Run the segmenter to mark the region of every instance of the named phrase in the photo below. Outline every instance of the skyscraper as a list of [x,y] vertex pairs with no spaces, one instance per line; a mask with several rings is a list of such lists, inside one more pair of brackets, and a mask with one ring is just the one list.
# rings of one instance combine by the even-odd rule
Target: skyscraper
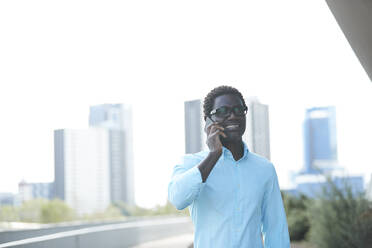
[[51,199],[53,198],[53,188],[54,184],[52,183],[29,183],[23,180],[18,184],[19,194],[19,195],[21,202],[25,201],[38,198]]
[[336,126],[336,116],[335,107],[316,107],[314,108],[307,109],[303,126],[304,134],[304,169],[303,173],[316,173],[334,168],[337,164],[337,149]]
[[88,214],[96,212],[102,212],[109,206],[110,202],[109,148],[109,135],[107,130],[102,128],[89,128],[91,129],[76,130],[70,129],[56,130],[54,133],[55,159],[55,196],[65,201],[68,205],[76,210],[78,214]]
[[184,104],[185,118],[185,153],[195,153],[204,150],[206,147],[205,140],[206,142],[206,135],[204,131],[204,126],[205,124],[203,119],[202,100],[194,100],[190,101],[186,101]]
[[270,160],[270,142],[269,119],[269,115],[268,106],[260,103],[256,97],[252,97],[245,99],[245,101],[248,108],[246,126],[246,130],[243,139],[247,144],[250,151],[260,155]]
[[134,170],[133,159],[132,116],[132,111],[130,107],[122,104],[101,104],[103,105],[91,106],[90,108],[89,123],[90,127],[100,127],[108,130],[109,136],[109,148],[110,170],[110,177],[111,201],[112,203],[119,202],[124,202],[131,205],[135,205],[134,192]]
[[305,110],[305,119],[303,124],[304,140],[304,169],[295,176],[296,191],[294,192],[304,194],[310,197],[315,197],[321,194],[324,187],[331,187],[327,181],[328,175],[333,182],[333,184],[341,190],[345,190],[345,185],[350,186],[353,193],[359,193],[363,191],[364,180],[362,176],[345,174],[344,168],[338,165],[337,156],[336,120],[336,114],[335,107],[316,107]]

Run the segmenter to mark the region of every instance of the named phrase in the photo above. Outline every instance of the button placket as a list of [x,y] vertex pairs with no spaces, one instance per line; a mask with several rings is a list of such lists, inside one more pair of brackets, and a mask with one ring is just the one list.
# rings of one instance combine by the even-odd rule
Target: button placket
[[241,207],[239,204],[239,200],[241,193],[239,189],[240,184],[239,183],[239,177],[238,172],[239,174],[238,164],[235,160],[233,163],[233,167],[234,181],[233,180],[235,190],[234,205],[234,210],[233,208],[234,215],[233,213],[234,219],[234,229],[236,233],[240,232],[241,226],[241,217],[242,219],[241,212]]

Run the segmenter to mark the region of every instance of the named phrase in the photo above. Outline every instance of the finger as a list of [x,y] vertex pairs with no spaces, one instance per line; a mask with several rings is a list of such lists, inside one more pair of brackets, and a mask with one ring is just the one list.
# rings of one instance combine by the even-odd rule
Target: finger
[[215,127],[211,129],[211,133],[219,132],[223,132],[224,128],[216,127]]
[[218,125],[222,124],[220,123],[222,122],[214,121],[213,124]]
[[208,139],[212,139],[219,134],[217,133],[221,131],[218,130],[214,132],[209,133],[211,134],[209,136],[208,134]]
[[226,138],[227,137],[226,134],[225,134],[221,131],[219,130],[214,131],[216,132],[211,133],[211,135],[209,135],[209,138],[214,138],[216,136],[221,135]]
[[227,135],[223,132],[221,130],[220,135],[221,135],[225,138],[227,138]]
[[209,133],[211,128],[213,124],[214,123],[210,123],[209,125],[205,127],[205,130],[207,134]]
[[219,130],[218,130],[213,134],[216,135],[220,135],[224,137],[225,138],[228,136],[223,132]]
[[216,130],[220,130],[223,131],[224,129],[224,128],[215,124],[212,124],[214,125],[210,127],[210,132],[212,133],[216,131]]

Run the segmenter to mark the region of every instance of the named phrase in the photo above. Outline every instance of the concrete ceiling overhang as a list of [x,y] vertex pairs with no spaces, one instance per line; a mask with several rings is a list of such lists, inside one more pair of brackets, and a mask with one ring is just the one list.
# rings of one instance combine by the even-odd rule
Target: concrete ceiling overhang
[[372,0],[325,0],[339,25],[366,72],[372,81]]

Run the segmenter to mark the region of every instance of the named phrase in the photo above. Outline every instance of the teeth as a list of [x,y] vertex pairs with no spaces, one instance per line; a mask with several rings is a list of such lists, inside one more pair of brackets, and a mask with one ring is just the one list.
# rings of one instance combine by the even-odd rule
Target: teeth
[[238,125],[230,125],[226,126],[226,128],[236,128],[240,126]]

